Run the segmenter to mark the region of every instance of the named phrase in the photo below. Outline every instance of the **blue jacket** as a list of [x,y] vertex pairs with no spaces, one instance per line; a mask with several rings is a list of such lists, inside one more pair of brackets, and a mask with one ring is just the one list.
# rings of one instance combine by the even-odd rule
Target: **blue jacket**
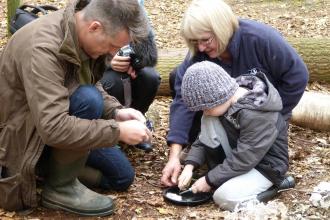
[[167,139],[168,143],[188,144],[188,136],[194,116],[197,113],[189,111],[182,100],[181,93],[181,87],[182,79],[188,67],[197,62],[208,60],[213,62],[223,67],[230,75],[234,77],[251,72],[255,72],[257,69],[265,73],[268,78],[278,91],[282,99],[283,105],[282,114],[286,120],[290,118],[292,110],[298,103],[304,91],[308,81],[308,71],[306,66],[301,58],[293,48],[286,41],[279,32],[267,25],[251,20],[240,19],[239,24],[239,28],[234,34],[228,46],[228,50],[232,56],[232,63],[229,65],[216,58],[211,60],[205,53],[198,52],[193,58],[188,53],[185,59],[179,66],[176,71],[175,87],[176,95],[170,107],[170,130]]

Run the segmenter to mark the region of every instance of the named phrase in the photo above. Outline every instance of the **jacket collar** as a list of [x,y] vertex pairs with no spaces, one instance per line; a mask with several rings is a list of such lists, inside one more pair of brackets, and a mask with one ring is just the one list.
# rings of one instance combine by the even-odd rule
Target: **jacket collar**
[[77,1],[73,1],[75,2],[68,4],[68,5],[65,9],[63,15],[63,19],[61,23],[62,28],[64,33],[64,38],[60,47],[59,52],[60,56],[67,61],[76,65],[81,66],[81,63],[89,58],[87,55],[79,46],[78,38],[76,30],[75,12],[77,3]]

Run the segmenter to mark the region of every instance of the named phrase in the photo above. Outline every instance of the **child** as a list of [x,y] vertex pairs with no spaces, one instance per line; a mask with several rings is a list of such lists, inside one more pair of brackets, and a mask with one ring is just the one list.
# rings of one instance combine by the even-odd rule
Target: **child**
[[192,177],[193,170],[206,162],[209,169],[205,176],[198,179],[191,187],[193,193],[215,190],[213,197],[214,201],[222,208],[228,210],[233,210],[238,203],[256,198],[258,194],[265,191],[274,185],[279,186],[283,180],[288,169],[288,156],[287,125],[280,112],[282,108],[282,102],[278,92],[262,72],[256,70],[235,79],[229,76],[223,68],[209,61],[204,61],[195,64],[188,68],[183,78],[181,90],[183,101],[191,111],[203,111],[203,116],[201,120],[201,133],[192,146],[185,161],[185,166],[179,178],[178,187],[182,189],[188,186]]

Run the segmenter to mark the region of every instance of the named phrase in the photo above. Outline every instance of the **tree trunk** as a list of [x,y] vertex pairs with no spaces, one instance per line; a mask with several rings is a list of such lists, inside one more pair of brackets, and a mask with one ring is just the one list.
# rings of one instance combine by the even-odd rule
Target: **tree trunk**
[[296,38],[294,39],[289,39],[289,41],[293,47],[297,50],[298,54],[302,57],[308,68],[310,75],[310,81],[324,81],[330,84],[330,38]]
[[21,1],[19,0],[7,0],[7,26],[8,34],[10,34],[10,20],[15,14],[16,8],[18,8],[21,3]]
[[309,92],[305,91],[300,101],[293,111],[291,122],[295,124],[303,127],[307,127],[311,129],[322,131],[330,131],[330,95],[326,94],[322,94],[317,92]]
[[[307,38],[292,38],[288,40],[291,44],[297,51],[302,57],[308,68],[310,75],[310,81],[324,81],[330,83],[330,38],[321,38],[317,39]],[[173,69],[175,67],[182,62],[187,52],[187,49],[168,49],[164,50],[159,50],[159,59],[158,64],[156,68],[161,73],[162,81],[157,95],[162,95],[166,96],[170,95],[169,82],[169,74]]]
[[159,89],[157,93],[159,95],[168,96],[170,95],[169,80],[169,74],[173,69],[175,67],[181,63],[186,55],[188,51],[187,49],[165,49],[159,51],[158,62],[157,67],[156,67],[159,72],[161,76],[161,83]]

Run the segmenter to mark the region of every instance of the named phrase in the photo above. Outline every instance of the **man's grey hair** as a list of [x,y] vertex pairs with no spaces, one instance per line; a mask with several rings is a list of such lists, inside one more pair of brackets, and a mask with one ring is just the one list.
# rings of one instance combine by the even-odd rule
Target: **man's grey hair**
[[133,42],[138,42],[147,37],[148,33],[148,20],[142,8],[139,4],[137,0],[90,0],[89,4],[83,9],[83,16],[85,20],[96,20],[102,23],[105,29],[105,33],[111,36],[115,36],[119,31],[126,29],[128,32]]

